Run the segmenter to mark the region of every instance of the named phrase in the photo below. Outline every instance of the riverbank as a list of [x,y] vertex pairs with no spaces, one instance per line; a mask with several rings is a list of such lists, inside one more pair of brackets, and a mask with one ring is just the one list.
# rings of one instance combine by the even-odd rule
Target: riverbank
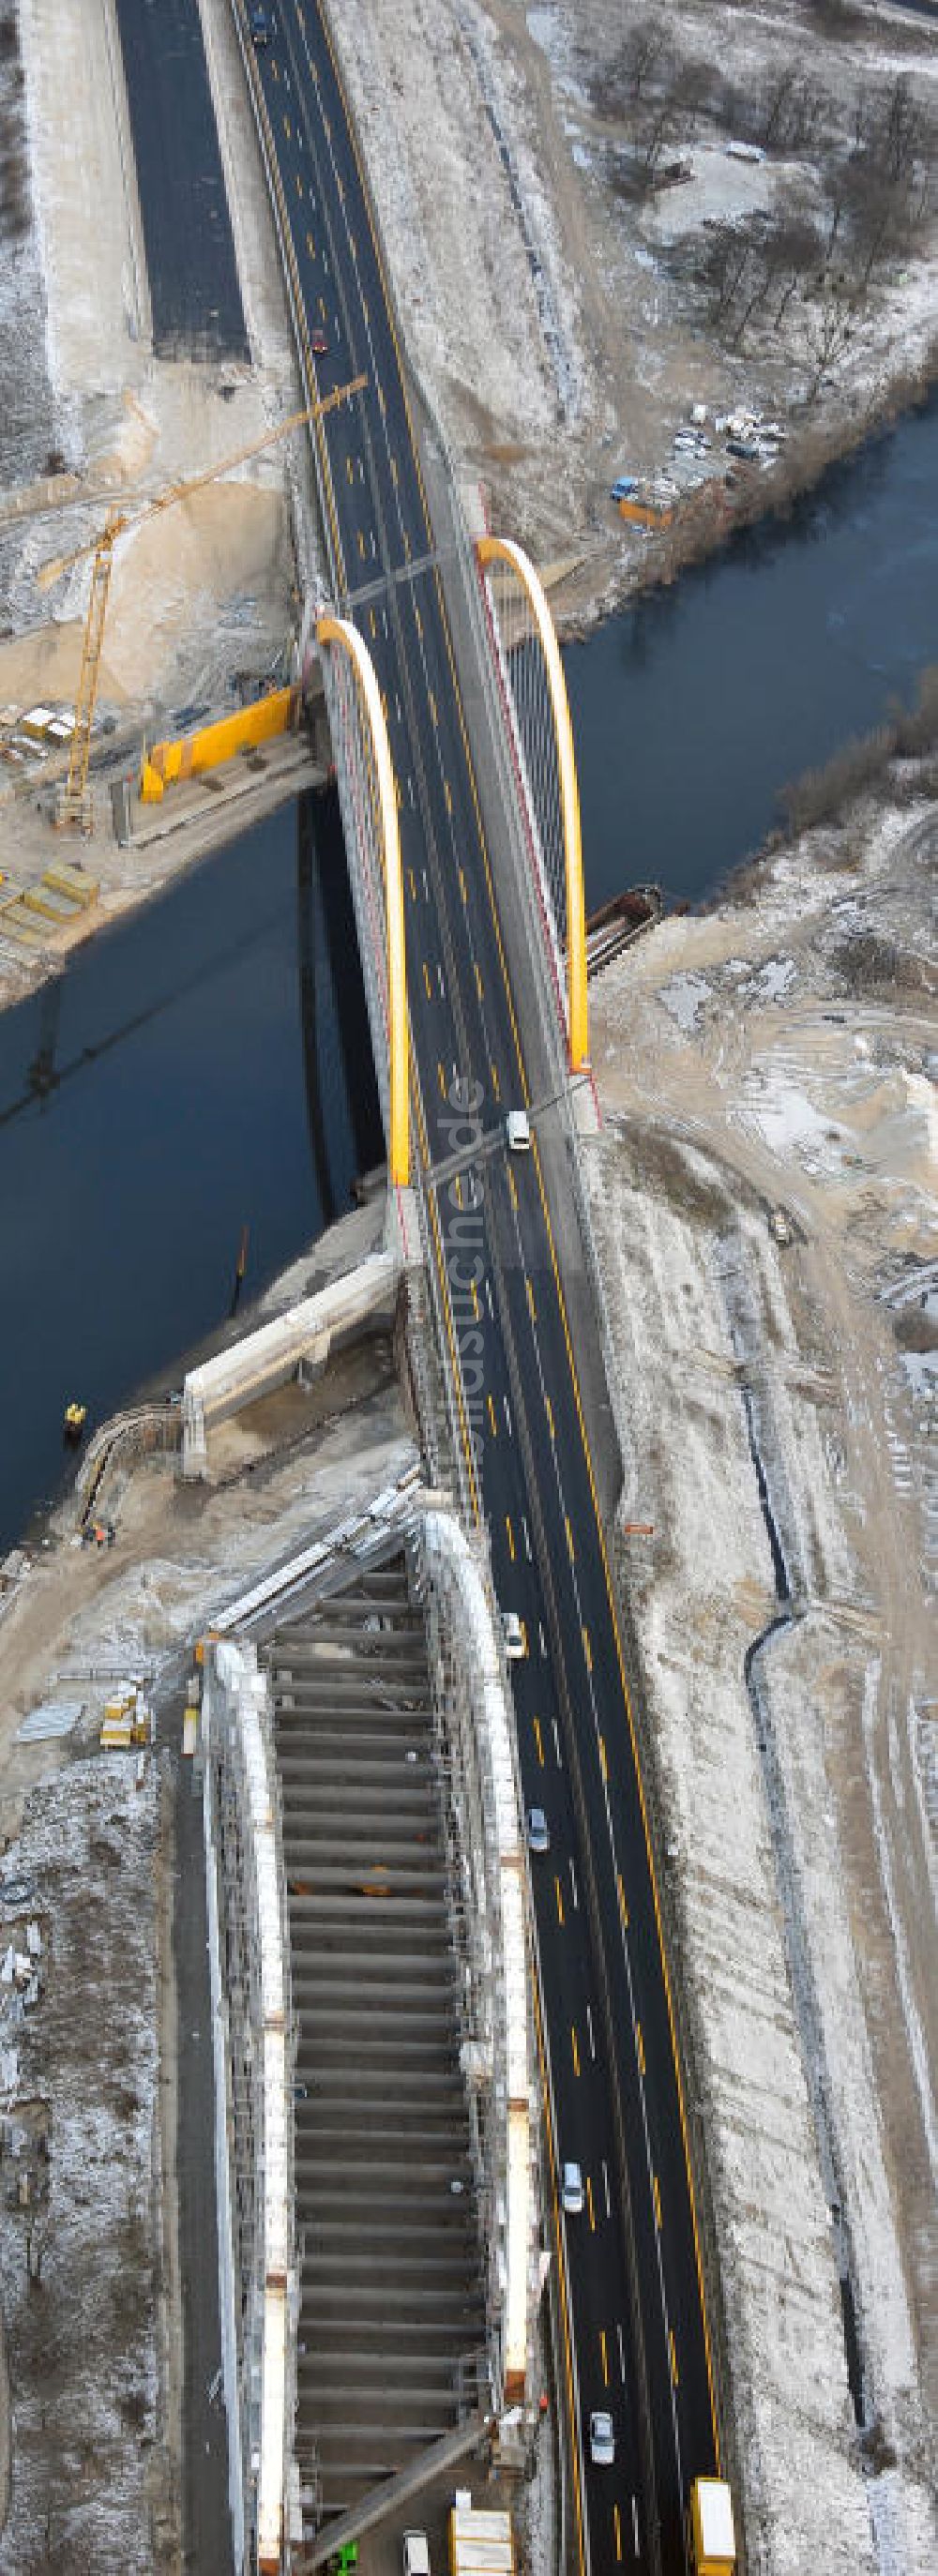
[[626,1471],[618,1538],[653,1766],[709,2193],[748,2550],[759,2567],[925,2576],[936,2558],[934,2463],[938,2405],[935,2066],[938,2062],[935,1878],[938,1747],[932,1703],[936,1553],[931,1462],[938,1419],[938,997],[931,915],[938,823],[903,763],[889,792],[762,861],[756,893],[743,883],[697,919],[669,920],[599,978],[592,995],[592,1052],[606,1126],[586,1160],[612,1320]]
[[[225,2532],[226,2454],[213,2204],[205,2161],[205,2088],[211,2086],[200,1839],[190,1832],[192,1767],[182,1759],[183,1717],[195,1638],[234,1593],[391,1489],[416,1458],[387,1333],[352,1346],[314,1384],[288,1386],[213,1433],[210,1485],[181,1487],[172,1456],[153,1456],[112,1477],[106,1500],[114,1545],[82,1546],[75,1497],[66,1497],[10,1591],[0,1590],[3,1678],[0,1693],[0,1913],[4,1945],[27,1960],[31,1976],[0,1987],[6,2191],[0,2224],[7,2358],[15,2405],[6,2422],[13,2474],[9,2513],[0,2537],[0,2569],[12,2576],[60,2565],[129,2565],[149,2576],[188,2560],[221,2573],[230,2559]],[[382,1204],[323,1238],[270,1292],[266,1312],[316,1278],[346,1270],[384,1218]],[[153,1742],[123,1754],[98,1749],[105,1702],[135,1674],[154,1713]],[[183,2323],[187,2307],[198,2308],[198,2371]]]
[[[659,539],[625,528],[608,496],[616,474],[669,479],[679,508],[675,561],[710,552],[724,540],[726,499],[748,513],[812,482],[822,458],[850,452],[858,430],[889,418],[933,372],[938,231],[925,184],[938,99],[938,70],[928,24],[861,1],[841,14],[783,0],[759,10],[692,0],[665,20],[637,0],[557,0],[533,10],[514,0],[405,0],[335,0],[333,14],[410,350],[467,487],[482,486],[491,522],[547,562],[581,549],[587,558],[557,596],[560,624],[578,632],[669,567]],[[758,501],[724,485],[729,458],[718,420],[749,415],[779,423],[787,444],[774,484],[757,474]],[[895,110],[902,126],[901,175],[887,185],[889,216],[871,239],[865,209],[875,190],[881,126]],[[708,448],[696,459],[674,444],[697,406]]]

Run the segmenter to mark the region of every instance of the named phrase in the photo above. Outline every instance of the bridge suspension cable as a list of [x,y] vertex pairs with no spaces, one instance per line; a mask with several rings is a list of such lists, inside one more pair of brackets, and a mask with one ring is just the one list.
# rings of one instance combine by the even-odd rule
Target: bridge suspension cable
[[566,980],[568,1045],[571,1070],[580,1071],[588,1061],[586,934],[579,799],[569,705],[558,643],[547,599],[536,570],[515,542],[487,535],[477,543],[503,681],[506,713],[535,867],[547,911],[548,929],[562,981]]
[[[336,760],[356,809],[351,820],[365,849],[378,847],[383,871],[385,915],[383,941],[379,923],[371,923],[371,944],[379,962],[383,948],[386,977],[381,994],[388,1041],[388,1074],[378,1065],[379,1087],[386,1112],[390,1185],[398,1189],[409,1186],[410,1169],[406,973],[403,890],[396,789],[390,746],[377,676],[368,649],[353,623],[327,614],[317,621],[316,634],[321,652],[327,646],[338,648],[334,674],[344,673],[348,685],[329,692]],[[362,960],[368,982],[368,957]],[[362,925],[363,942],[370,925]]]

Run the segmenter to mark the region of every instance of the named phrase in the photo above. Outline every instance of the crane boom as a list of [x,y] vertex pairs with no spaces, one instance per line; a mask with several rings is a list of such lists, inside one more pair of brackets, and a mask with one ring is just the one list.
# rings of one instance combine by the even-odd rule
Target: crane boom
[[114,546],[120,534],[145,523],[300,428],[325,415],[337,405],[365,387],[368,379],[363,373],[204,471],[168,486],[136,511],[109,511],[104,528],[96,539],[40,568],[38,587],[44,588],[87,557],[94,557],[89,606],[84,630],[81,665],[67,779],[63,792],[59,819],[66,825],[84,824],[90,745]]
[[368,378],[362,374],[310,406],[292,415],[267,432],[198,474],[168,485],[138,509],[110,512],[101,536],[63,556],[52,558],[37,573],[37,586],[44,591],[76,564],[97,554],[102,542],[112,544],[120,534],[181,501],[190,494],[238,467],[301,427],[321,417],[341,402],[364,388]]

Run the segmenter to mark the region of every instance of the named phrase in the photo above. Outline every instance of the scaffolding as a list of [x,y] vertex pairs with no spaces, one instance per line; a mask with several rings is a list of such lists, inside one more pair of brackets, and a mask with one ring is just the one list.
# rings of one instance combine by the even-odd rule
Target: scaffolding
[[293,2031],[279,1796],[266,1687],[253,1646],[219,1642],[207,1648],[203,1693],[204,1812],[215,2062],[216,2140],[223,2357],[229,2442],[232,2530],[237,2574],[285,2569],[289,2563],[296,2384],[296,2268],[293,2161]]
[[527,1918],[527,1887],[517,1760],[488,1570],[480,1547],[466,1539],[454,1516],[434,1508],[414,1519],[411,1546],[414,1588],[426,1622],[446,1832],[451,1930],[460,1972],[463,2070],[466,2078],[487,2271],[487,2324],[493,2412],[529,2405],[540,2276],[539,2253],[539,2111]]

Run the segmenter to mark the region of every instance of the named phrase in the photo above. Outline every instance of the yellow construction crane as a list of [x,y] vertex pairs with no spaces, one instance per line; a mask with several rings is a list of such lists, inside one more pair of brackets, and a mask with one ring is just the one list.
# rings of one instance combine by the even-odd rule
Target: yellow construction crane
[[115,542],[120,535],[173,506],[303,426],[319,418],[363,388],[368,380],[363,373],[199,474],[170,485],[136,511],[110,510],[100,536],[65,556],[49,560],[38,572],[38,586],[44,590],[79,562],[93,556],[90,598],[85,628],[68,772],[59,818],[65,824],[82,824],[85,818],[87,781],[92,727]]

